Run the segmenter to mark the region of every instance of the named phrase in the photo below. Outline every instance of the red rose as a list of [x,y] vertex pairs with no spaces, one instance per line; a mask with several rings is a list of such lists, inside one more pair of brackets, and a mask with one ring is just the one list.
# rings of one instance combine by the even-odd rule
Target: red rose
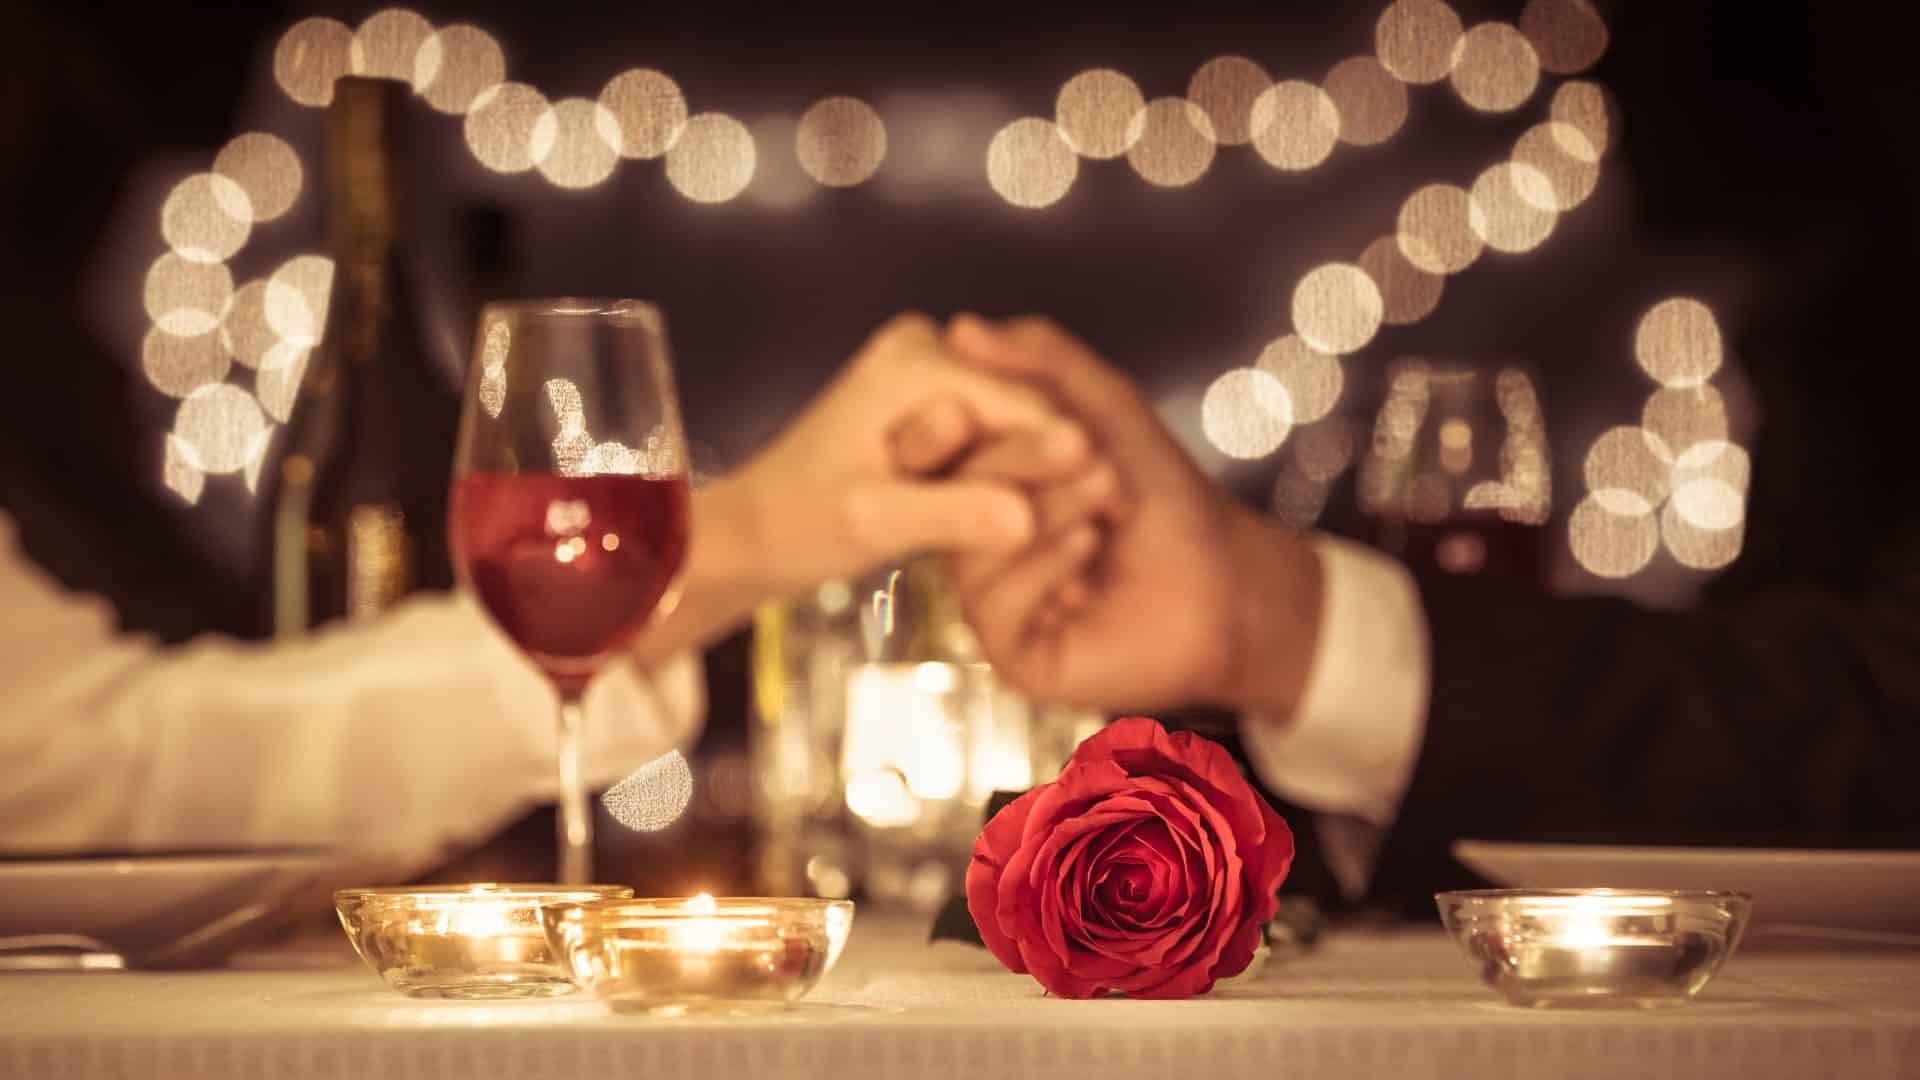
[[1025,794],[990,819],[975,844],[966,882],[969,909],[987,947],[1013,972],[1031,973],[1049,992],[1082,999],[1107,991],[1149,998],[1182,998],[1210,990],[1215,981],[1244,971],[1277,909],[1276,890],[1287,874],[1295,851],[1291,830],[1246,781],[1222,746],[1190,732],[1170,735],[1154,719],[1121,718],[1080,745],[1058,779]]

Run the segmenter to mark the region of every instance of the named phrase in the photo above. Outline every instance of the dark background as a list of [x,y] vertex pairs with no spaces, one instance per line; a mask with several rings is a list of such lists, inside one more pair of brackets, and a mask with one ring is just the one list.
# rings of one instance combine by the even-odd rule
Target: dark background
[[[464,363],[470,282],[491,261],[508,292],[647,295],[668,311],[697,468],[715,472],[741,460],[797,409],[875,324],[899,309],[1046,312],[1078,331],[1145,383],[1201,462],[1252,502],[1268,497],[1277,465],[1227,462],[1199,439],[1198,400],[1207,383],[1289,329],[1288,296],[1301,273],[1390,231],[1400,200],[1428,181],[1466,185],[1541,116],[1555,76],[1514,113],[1478,115],[1442,85],[1413,89],[1406,127],[1383,147],[1340,147],[1317,169],[1281,174],[1247,148],[1224,148],[1200,183],[1173,191],[1146,185],[1122,162],[1085,162],[1069,195],[1044,211],[1017,211],[991,195],[979,168],[941,195],[905,200],[879,179],[848,191],[818,189],[798,207],[692,204],[669,187],[659,162],[623,162],[609,181],[584,192],[560,191],[534,173],[494,176],[465,152],[458,119],[420,109],[414,143],[436,185],[420,192],[420,254],[439,277],[437,358],[451,382]],[[1717,312],[1752,396],[1730,395],[1754,430],[1791,433],[1792,454],[1757,454],[1755,484],[1795,492],[1784,504],[1819,530],[1754,519],[1736,575],[1847,565],[1909,460],[1860,434],[1896,430],[1911,413],[1904,391],[1912,273],[1911,75],[1883,17],[1849,5],[1604,4],[1613,46],[1592,73],[1618,97],[1624,116],[1597,192],[1531,254],[1487,256],[1449,281],[1437,312],[1411,328],[1387,328],[1348,364],[1347,412],[1368,415],[1370,382],[1393,356],[1411,352],[1520,357],[1542,375],[1562,518],[1578,498],[1580,454],[1598,431],[1635,420],[1649,384],[1632,365],[1632,326],[1649,304],[1676,293],[1700,296]],[[230,478],[214,478],[191,508],[159,486],[159,448],[173,405],[139,374],[140,276],[161,249],[157,209],[167,190],[241,130],[269,130],[291,141],[309,165],[307,191],[287,218],[259,228],[234,267],[238,281],[324,243],[313,183],[321,112],[290,105],[271,83],[271,49],[286,25],[316,13],[357,25],[377,4],[39,5],[1,15],[0,314],[0,497],[30,554],[71,586],[107,594],[128,626],[175,641],[206,630],[258,637],[267,625],[249,501]],[[1060,83],[1089,66],[1119,67],[1151,97],[1182,93],[1195,66],[1222,53],[1250,55],[1276,77],[1320,78],[1336,61],[1369,51],[1380,3],[1068,8],[985,4],[858,10],[719,4],[683,7],[477,1],[414,6],[436,25],[467,21],[491,31],[507,50],[508,76],[559,98],[595,95],[612,74],[641,65],[670,73],[695,111],[722,110],[749,122],[843,92],[876,104],[902,139],[886,103],[899,93],[985,95],[1012,117],[1049,114]],[[737,750],[746,713],[744,643],[735,637],[711,655],[710,752]],[[1664,557],[1635,589],[1647,601],[1684,604],[1701,581]],[[1806,347],[1833,322],[1884,325],[1885,349]],[[1459,3],[1464,22],[1518,17],[1519,4]]]

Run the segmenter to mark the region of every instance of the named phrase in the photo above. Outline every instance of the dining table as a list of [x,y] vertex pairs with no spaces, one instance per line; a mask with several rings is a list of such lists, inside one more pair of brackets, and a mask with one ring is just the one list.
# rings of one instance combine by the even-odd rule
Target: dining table
[[184,971],[35,971],[0,974],[0,1077],[646,1078],[742,1077],[1065,1078],[1193,1077],[1434,1078],[1561,1077],[1920,1078],[1920,948],[1858,944],[1753,942],[1739,950],[1692,1004],[1662,1009],[1527,1009],[1508,1005],[1486,988],[1438,926],[1332,929],[1308,948],[1276,954],[1203,996],[1186,1000],[1061,1000],[972,945],[929,941],[925,919],[876,913],[857,918],[842,960],[806,999],[785,1010],[745,1015],[672,1018],[614,1013],[583,994],[536,1000],[422,1001],[394,993],[354,958],[342,935],[312,933],[237,954],[217,969]]

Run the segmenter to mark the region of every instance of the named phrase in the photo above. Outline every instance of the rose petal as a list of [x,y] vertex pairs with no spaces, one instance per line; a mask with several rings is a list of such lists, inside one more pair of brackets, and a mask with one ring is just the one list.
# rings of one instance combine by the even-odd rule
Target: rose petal
[[1229,819],[1238,839],[1249,845],[1261,842],[1266,824],[1256,806],[1263,802],[1221,744],[1191,732],[1168,733],[1157,721],[1142,716],[1118,719],[1083,742],[1072,760],[1117,762],[1132,776],[1181,777],[1207,791],[1207,802]]
[[1048,991],[1064,998],[1084,999],[1093,997],[1101,988],[1098,982],[1080,978],[1070,973],[1063,962],[1051,952],[1043,942],[1020,941],[1019,946],[1026,970]]
[[1128,781],[1123,771],[1107,762],[1084,765],[1070,763],[1057,780],[1034,790],[1034,799],[1023,827],[1021,841],[1008,858],[996,887],[993,912],[1004,932],[1016,942],[1038,939],[1042,934],[1031,893],[1040,884],[1034,867],[1041,843],[1063,820],[1070,819],[1092,800],[1125,788]]
[[1251,918],[1242,921],[1239,929],[1223,948],[1219,959],[1212,968],[1210,974],[1215,979],[1230,978],[1243,972],[1251,961],[1258,947],[1265,919]]
[[1123,717],[1114,720],[1079,744],[1071,756],[1070,763],[1113,761],[1115,751],[1153,745],[1155,731],[1164,737],[1164,729],[1157,721],[1146,717]]
[[1253,900],[1253,918],[1263,924],[1272,920],[1278,910],[1277,892],[1289,874],[1296,850],[1292,831],[1284,819],[1262,799],[1259,805],[1265,821],[1265,839],[1257,856],[1249,858],[1247,872],[1248,888]]
[[1035,789],[1020,796],[993,817],[976,840],[966,879],[966,893],[969,912],[987,948],[1005,966],[1017,973],[1025,973],[1018,949],[996,913],[998,888],[1008,858],[1017,848],[1022,828],[1041,791]]

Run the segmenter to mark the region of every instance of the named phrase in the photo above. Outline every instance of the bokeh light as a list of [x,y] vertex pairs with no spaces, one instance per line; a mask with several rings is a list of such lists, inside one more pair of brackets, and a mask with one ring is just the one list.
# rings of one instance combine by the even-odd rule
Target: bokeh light
[[1314,348],[1296,335],[1289,334],[1271,343],[1261,352],[1255,367],[1273,376],[1287,389],[1292,409],[1291,418],[1294,424],[1311,424],[1327,415],[1338,402],[1344,385],[1344,373],[1339,358]]
[[1730,441],[1709,439],[1699,442],[1676,456],[1672,472],[1673,485],[1677,489],[1697,480],[1710,479],[1717,481],[1744,495],[1749,489],[1751,470],[1750,456],[1744,448]]
[[539,163],[552,145],[536,146],[535,135],[542,119],[548,116],[551,107],[538,89],[523,83],[507,82],[498,84],[482,92],[473,102],[464,122],[465,141],[476,159],[495,172],[513,174],[527,171]]
[[332,260],[324,256],[308,254],[291,257],[269,277],[264,297],[265,321],[282,340],[296,347],[309,348],[319,343],[325,324],[334,269]]
[[182,337],[195,337],[215,329],[219,324],[233,293],[232,276],[223,263],[193,262],[170,250],[158,258],[149,269],[144,285],[144,306],[152,322],[170,334]]
[[1329,483],[1341,474],[1352,462],[1355,451],[1355,438],[1351,426],[1337,419],[1298,428],[1292,435],[1294,462],[1302,474],[1322,484]]
[[439,28],[420,45],[415,56],[412,83],[432,108],[451,115],[464,115],[484,91],[505,81],[506,67],[503,50],[491,34],[472,25],[457,24]]
[[256,279],[241,286],[233,293],[221,323],[225,347],[235,361],[249,368],[258,368],[270,350],[281,341],[279,334],[266,320],[267,280]]
[[1032,209],[1049,206],[1065,195],[1077,176],[1078,160],[1073,149],[1055,124],[1037,116],[1014,120],[995,134],[988,147],[986,165],[988,179],[995,192],[1013,206]]
[[1470,192],[1471,204],[1470,221],[1476,234],[1491,248],[1506,253],[1522,253],[1537,247],[1551,234],[1559,216],[1550,207],[1556,200],[1548,178],[1531,166],[1510,161],[1494,165],[1481,173]]
[[1295,330],[1306,343],[1321,351],[1339,355],[1355,352],[1370,342],[1381,325],[1384,307],[1379,289],[1365,271],[1353,264],[1329,263],[1316,268],[1302,278],[1292,297],[1292,314]]
[[1353,145],[1370,146],[1385,142],[1400,130],[1408,116],[1408,96],[1406,85],[1398,79],[1378,60],[1371,56],[1360,56],[1347,59],[1334,66],[1325,79],[1324,89],[1337,111],[1340,140]]
[[1163,97],[1152,102],[1139,112],[1131,123],[1127,159],[1134,171],[1149,183],[1165,187],[1182,187],[1197,181],[1212,163],[1217,150],[1210,120],[1204,110],[1182,97]]
[[1272,515],[1282,523],[1294,529],[1306,529],[1315,525],[1325,509],[1330,491],[1328,484],[1316,480],[1297,468],[1283,468],[1276,477],[1271,502]]
[[1696,386],[1706,382],[1720,367],[1723,359],[1722,337],[1716,320],[1704,303],[1690,297],[1674,297],[1655,304],[1641,319],[1635,332],[1634,351],[1639,366],[1657,382],[1670,387]]
[[232,359],[217,328],[192,337],[179,337],[156,325],[148,331],[142,346],[142,368],[151,384],[163,393],[176,398],[183,398],[203,386],[221,381],[230,369]]
[[1265,69],[1247,57],[1228,55],[1214,58],[1201,65],[1189,81],[1187,98],[1207,114],[1216,143],[1225,146],[1244,145],[1253,138],[1252,111],[1255,101],[1274,83]]
[[1681,518],[1697,528],[1710,531],[1723,531],[1741,524],[1745,516],[1745,494],[1723,481],[1712,477],[1699,477],[1679,485],[1673,490],[1671,503]]
[[1111,159],[1127,152],[1144,130],[1134,122],[1147,104],[1137,84],[1122,72],[1103,68],[1084,71],[1069,79],[1062,87],[1056,99],[1055,118],[1060,135],[1075,153],[1093,159]]
[[1407,325],[1420,321],[1437,307],[1444,288],[1444,278],[1414,265],[1403,252],[1397,238],[1391,235],[1378,238],[1365,249],[1357,264],[1374,282],[1381,293],[1384,323],[1396,325]]
[[292,101],[310,107],[322,107],[331,104],[335,80],[348,73],[350,51],[355,33],[341,21],[324,17],[312,17],[297,22],[282,35],[275,49],[273,69],[276,82]]
[[352,39],[349,49],[349,70],[357,75],[406,81],[418,91],[424,84],[414,84],[417,68],[416,59],[422,47],[433,35],[433,26],[419,13],[403,8],[388,8],[370,15],[359,26]]
[[271,429],[253,397],[244,390],[227,383],[217,383],[196,389],[183,400],[176,415],[173,433],[191,452],[191,459],[205,474],[237,473],[262,446]]
[[1610,514],[1628,517],[1638,517],[1650,515],[1658,504],[1650,502],[1639,493],[1625,488],[1601,488],[1592,490],[1589,497]]
[[543,176],[558,187],[575,190],[593,187],[611,175],[620,158],[618,150],[622,137],[618,122],[611,112],[593,100],[574,98],[558,102],[540,116],[531,135],[531,146],[546,149],[538,158],[537,166]]
[[753,179],[756,166],[756,149],[751,133],[741,122],[724,113],[710,112],[690,118],[666,156],[666,173],[674,188],[690,200],[703,203],[722,203],[737,197]]
[[236,184],[244,194],[252,223],[259,224],[277,219],[292,207],[302,190],[304,177],[299,157],[283,139],[265,132],[248,132],[231,139],[216,156],[212,172]]
[[240,186],[224,176],[213,173],[195,173],[178,182],[170,192],[161,209],[161,231],[169,246],[181,257],[197,263],[219,263],[230,257],[243,246],[251,230],[252,216],[248,198]]
[[256,375],[255,393],[263,410],[276,421],[285,422],[289,419],[311,355],[311,350],[282,342],[269,352]]
[[1679,564],[1692,569],[1706,571],[1722,569],[1736,560],[1742,550],[1745,526],[1744,517],[1725,529],[1704,528],[1688,520],[1678,491],[1675,497],[1661,514],[1661,533],[1667,550]]
[[1403,203],[1397,219],[1397,241],[1401,251],[1414,266],[1431,274],[1446,275],[1462,272],[1479,258],[1485,243],[1473,226],[1474,214],[1472,197],[1465,189],[1445,184],[1431,184],[1416,191]]
[[689,115],[684,96],[674,80],[661,72],[645,68],[626,71],[614,77],[603,88],[599,100],[614,116],[621,132],[620,153],[627,158],[648,159],[660,157],[671,149],[685,128]]
[[[1608,151],[1612,137],[1613,119],[1617,114],[1605,90],[1596,83],[1585,80],[1573,80],[1563,84],[1556,90],[1549,107],[1549,120],[1558,126],[1552,129],[1556,135],[1564,139],[1563,146],[1569,154],[1595,162]],[[1569,132],[1578,134],[1579,139],[1569,138]]]
[[1475,26],[1461,38],[1450,76],[1452,86],[1462,101],[1477,110],[1488,112],[1507,112],[1523,104],[1537,88],[1540,77],[1539,61],[1532,46],[1522,34],[1509,23],[1491,22]]
[[205,473],[195,462],[193,450],[184,441],[169,433],[165,438],[162,476],[163,484],[190,504],[197,503],[204,489]]
[[1395,77],[1408,84],[1430,84],[1447,77],[1453,66],[1456,50],[1462,35],[1462,22],[1452,8],[1441,0],[1395,0],[1380,17],[1375,26],[1375,51],[1383,64]]
[[1663,387],[1649,396],[1642,413],[1642,427],[1658,438],[1658,442],[1649,441],[1655,452],[1673,455],[1676,460],[1700,443],[1725,441],[1728,435],[1728,419],[1723,399],[1710,384],[1688,387]]
[[1578,73],[1597,63],[1609,44],[1609,35],[1605,22],[1588,0],[1529,0],[1518,19],[1519,30],[1533,46],[1543,70],[1560,75]]
[[691,801],[694,789],[694,779],[686,759],[676,750],[656,758],[610,788],[601,797],[602,804],[613,819],[628,829],[644,832],[654,832],[667,828],[680,818]]
[[[1631,576],[1647,566],[1660,544],[1659,520],[1651,513],[1621,514],[1609,509],[1609,505],[1619,506],[1623,500],[1609,500],[1605,503],[1593,492],[1572,511],[1568,525],[1568,540],[1571,551],[1581,567],[1595,576],[1615,579]],[[1625,492],[1628,501],[1639,497]]]
[[1287,391],[1280,381],[1266,372],[1255,368],[1239,368],[1224,373],[1209,386],[1202,399],[1201,415],[1203,434],[1215,448],[1230,457],[1247,460],[1263,457],[1281,447],[1292,427],[1292,404]]
[[1635,426],[1618,426],[1602,434],[1590,448],[1584,463],[1584,479],[1589,490],[1615,489],[1629,491],[1639,496],[1649,508],[1660,504],[1669,495],[1672,469],[1670,455],[1655,450],[1654,437]]
[[1543,211],[1562,212],[1571,210],[1586,200],[1596,187],[1600,173],[1598,156],[1579,129],[1553,120],[1528,128],[1516,142],[1512,162],[1536,171],[1548,182],[1544,188],[1529,184],[1519,186],[1520,196]]
[[793,144],[801,168],[821,185],[840,188],[856,186],[872,177],[884,161],[888,149],[884,123],[874,108],[858,98],[837,95],[817,102],[801,116]]
[[1341,135],[1341,115],[1332,98],[1320,87],[1300,80],[1288,80],[1273,84],[1256,99],[1251,113],[1252,143],[1258,153],[1270,164],[1280,169],[1298,171],[1318,165],[1329,156]]

